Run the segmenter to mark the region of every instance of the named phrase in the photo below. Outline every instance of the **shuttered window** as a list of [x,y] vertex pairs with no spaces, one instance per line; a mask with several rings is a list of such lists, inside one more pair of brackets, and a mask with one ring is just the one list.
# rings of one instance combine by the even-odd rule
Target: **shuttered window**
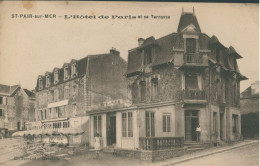
[[169,114],[167,115],[163,115],[163,132],[171,132],[171,128],[170,115]]
[[146,132],[146,137],[153,137],[155,136],[155,132],[154,119],[154,112],[145,111],[147,112],[145,112],[145,116]]
[[133,117],[132,112],[126,112],[122,113],[122,137],[133,137]]
[[98,116],[94,116],[94,137],[101,137],[102,135],[102,131],[101,127],[102,121],[101,122],[102,118],[101,120],[101,115],[96,115]]

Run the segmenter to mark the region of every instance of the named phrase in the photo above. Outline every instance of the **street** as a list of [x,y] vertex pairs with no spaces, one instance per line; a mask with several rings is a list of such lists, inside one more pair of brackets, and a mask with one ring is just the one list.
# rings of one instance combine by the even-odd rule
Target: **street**
[[250,145],[239,148],[230,151],[222,152],[224,153],[219,153],[205,157],[200,158],[188,161],[183,163],[177,164],[175,165],[178,166],[202,166],[206,165],[215,166],[258,166],[259,160],[259,144],[254,144]]

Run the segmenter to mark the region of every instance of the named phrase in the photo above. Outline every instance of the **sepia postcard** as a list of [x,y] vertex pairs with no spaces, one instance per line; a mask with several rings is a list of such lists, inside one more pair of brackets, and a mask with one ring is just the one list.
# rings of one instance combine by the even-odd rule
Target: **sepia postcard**
[[158,165],[195,166],[199,165],[224,166],[259,166],[259,3],[210,3],[158,2],[52,1],[0,1],[0,166],[45,166],[49,165],[94,166],[121,166]]

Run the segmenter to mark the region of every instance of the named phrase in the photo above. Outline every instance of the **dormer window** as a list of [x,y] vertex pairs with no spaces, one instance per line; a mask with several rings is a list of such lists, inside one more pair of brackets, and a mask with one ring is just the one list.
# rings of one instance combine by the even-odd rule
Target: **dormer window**
[[186,46],[187,60],[186,58],[188,64],[189,63],[193,63],[195,62],[194,55],[195,57],[196,45],[196,39],[192,38],[187,38],[186,41]]
[[71,66],[71,73],[72,77],[76,76],[76,63],[73,63]]
[[64,69],[64,80],[67,80],[69,77],[69,73],[68,69],[69,69],[67,65]]
[[39,78],[39,89],[43,89],[43,85],[42,80],[43,79]]
[[147,65],[152,63],[152,48],[148,48],[144,50],[144,65]]
[[48,74],[46,77],[46,87],[49,87],[50,85],[50,76]]
[[58,83],[59,81],[58,75],[59,77],[58,71],[55,71],[54,74],[54,83]]

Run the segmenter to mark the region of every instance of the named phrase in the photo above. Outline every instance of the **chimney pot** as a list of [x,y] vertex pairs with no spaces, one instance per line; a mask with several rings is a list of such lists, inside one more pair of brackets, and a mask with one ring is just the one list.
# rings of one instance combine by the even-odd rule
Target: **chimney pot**
[[120,53],[120,52],[115,49],[117,48],[112,47],[110,50],[110,54],[118,55],[119,57]]
[[138,41],[138,46],[140,46],[144,43],[145,39],[141,38],[139,38]]

